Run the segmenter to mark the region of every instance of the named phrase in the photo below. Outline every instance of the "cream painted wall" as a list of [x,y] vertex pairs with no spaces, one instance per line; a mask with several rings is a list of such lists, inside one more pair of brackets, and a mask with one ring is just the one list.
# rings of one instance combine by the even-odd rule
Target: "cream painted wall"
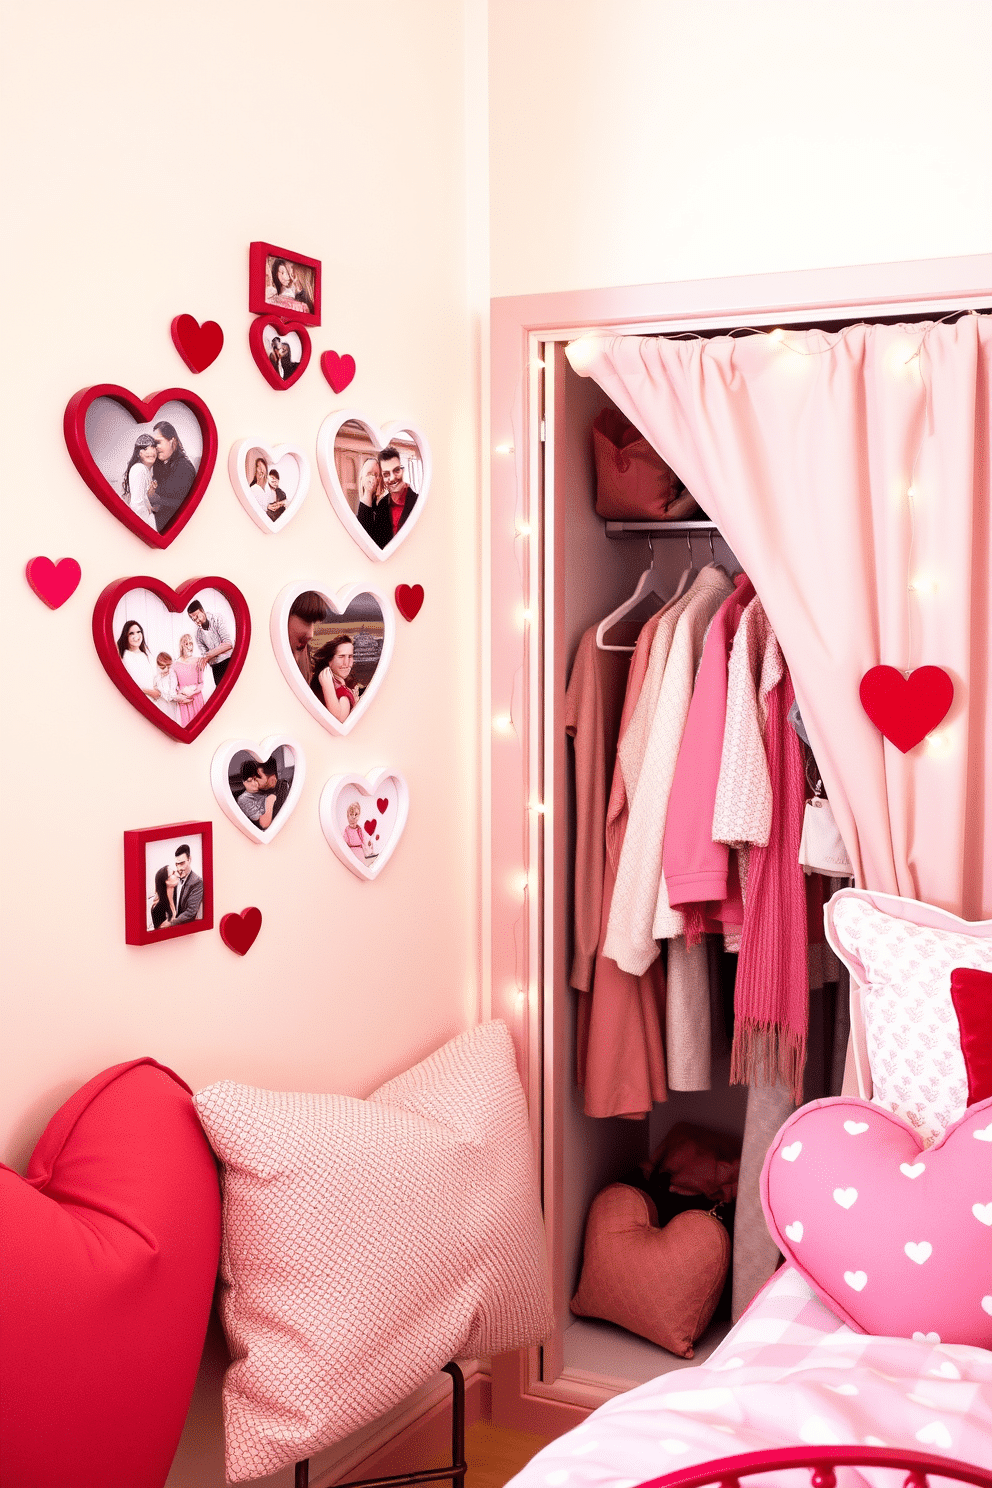
[[804,0],[703,0],[501,0],[490,7],[492,282],[494,296],[985,252],[992,241],[992,115],[988,107],[988,59],[992,52],[992,8],[983,0],[834,0],[827,6]]
[[[178,0],[166,9],[132,0],[101,0],[99,7],[17,8],[7,15],[3,200],[8,204],[9,346],[4,398],[7,503],[3,548],[3,697],[10,772],[4,799],[5,1071],[0,1102],[1,1155],[22,1164],[48,1114],[76,1086],[104,1066],[146,1052],[175,1067],[194,1088],[224,1076],[280,1086],[364,1093],[476,1019],[478,993],[476,630],[477,520],[475,358],[466,298],[462,0],[413,8],[397,0],[277,7],[254,0]],[[171,742],[131,710],[103,673],[89,633],[93,602],[108,580],[148,572],[171,582],[217,571],[240,585],[255,627],[245,670],[220,714],[191,746]],[[335,407],[358,406],[377,422],[406,415],[427,432],[435,456],[431,499],[411,539],[384,565],[366,559],[335,517],[317,477],[300,515],[280,536],[264,536],[239,507],[226,472],[229,445],[254,433],[313,449],[320,420]],[[79,387],[117,381],[141,394],[174,384],[191,386],[210,404],[220,435],[218,466],[199,511],[170,549],[156,553],[123,529],[87,490],[70,463],[62,437],[62,408]],[[353,580],[424,583],[428,599],[413,625],[400,619],[392,668],[370,712],[345,740],[327,734],[290,694],[268,642],[268,612],[282,584],[315,573],[334,588]],[[192,818],[214,821],[216,914],[257,903],[265,919],[259,940],[244,960],[227,951],[216,932],[141,950],[123,945],[122,830]],[[247,250],[253,237],[293,246],[324,261],[324,310],[309,371],[291,392],[270,390],[248,355]],[[303,741],[309,776],[296,815],[269,847],[251,843],[220,814],[209,787],[210,756],[224,739],[282,731]],[[332,773],[389,763],[406,773],[412,800],[407,832],[382,877],[372,886],[350,875],[327,849],[316,818],[320,787]],[[183,311],[222,322],[225,352],[202,376],[187,372],[169,341],[170,317]],[[80,559],[83,584],[63,610],[48,612],[23,581],[24,560],[37,553]],[[358,378],[339,399],[321,378],[318,353],[330,347],[356,355]]]

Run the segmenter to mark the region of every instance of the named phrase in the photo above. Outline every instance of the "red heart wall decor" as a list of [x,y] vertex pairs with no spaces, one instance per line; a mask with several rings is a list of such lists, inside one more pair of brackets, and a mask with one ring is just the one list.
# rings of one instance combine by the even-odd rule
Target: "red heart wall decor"
[[397,608],[401,614],[407,621],[412,622],[420,611],[424,600],[425,592],[423,586],[418,584],[412,586],[401,584],[395,588],[394,595]]
[[354,379],[356,372],[355,358],[349,354],[339,355],[336,351],[328,350],[321,355],[320,363],[322,372],[326,380],[336,394],[343,392]]
[[903,753],[910,751],[945,717],[953,701],[954,689],[952,679],[944,669],[933,666],[918,667],[907,678],[893,666],[881,665],[871,668],[862,679],[859,691],[862,708],[881,733]]
[[[295,318],[283,318],[273,315],[263,315],[252,321],[249,331],[249,347],[256,365],[270,386],[278,390],[286,390],[297,383],[308,367],[312,351],[310,337],[305,327]],[[296,362],[288,376],[282,376],[269,356],[273,338],[288,342],[292,353],[297,349],[291,337],[298,339],[299,356],[289,358],[290,363]],[[273,337],[266,337],[266,331],[273,330]]]
[[44,555],[30,559],[26,566],[25,572],[28,583],[37,596],[53,610],[58,608],[68,600],[75,591],[80,581],[81,571],[79,563],[74,558],[65,558],[56,563]]
[[262,922],[262,916],[258,907],[250,906],[239,913],[227,913],[221,919],[219,929],[224,944],[238,955],[244,956],[254,943],[259,933]]
[[213,321],[205,321],[202,325],[190,314],[180,314],[171,321],[171,336],[176,349],[187,366],[195,373],[201,373],[214,362],[223,348],[224,336],[221,326]]
[[[94,607],[92,626],[94,642],[102,665],[113,683],[132,706],[171,738],[188,744],[199,735],[217,712],[237,680],[246,659],[251,632],[251,622],[247,603],[238,588],[226,578],[212,576],[189,581],[174,589],[151,576],[136,576],[116,581],[103,590]],[[209,590],[217,590],[231,607],[235,627],[234,644],[227,667],[200,709],[184,723],[159,707],[155,700],[146,695],[124,663],[118,641],[123,632],[120,615],[115,618],[118,604],[128,596],[147,591],[173,614],[182,614],[194,599],[202,598],[209,614]],[[156,657],[160,648],[154,636],[144,638],[153,681]],[[141,623],[129,619],[128,628]],[[190,632],[196,629],[190,620]]]
[[384,815],[388,809],[389,803],[388,797],[386,798],[377,798],[377,808],[380,814]]
[[[83,389],[70,399],[64,412],[63,431],[70,458],[87,486],[125,527],[153,548],[164,549],[179,535],[193,514],[213,473],[217,452],[217,432],[211,413],[202,399],[187,389],[171,388],[142,399],[119,385],[102,384]],[[198,464],[189,460],[174,474],[177,480],[191,464],[194,470],[193,479],[161,532],[135,511],[123,494],[123,482],[128,466],[128,452],[112,447],[97,460],[91,448],[90,435],[104,442],[100,434],[110,421],[101,419],[96,404],[101,399],[123,411],[124,420],[151,427],[162,408],[169,403],[182,405],[197,423],[203,447]]]

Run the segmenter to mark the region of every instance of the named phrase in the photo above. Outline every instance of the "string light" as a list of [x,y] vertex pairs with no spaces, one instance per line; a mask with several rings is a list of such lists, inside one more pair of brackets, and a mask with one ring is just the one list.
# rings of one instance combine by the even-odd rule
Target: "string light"
[[493,728],[497,731],[503,733],[510,733],[513,729],[512,719],[509,715],[503,714],[493,718]]
[[538,802],[534,803],[531,803],[530,809],[535,813],[541,815],[545,814],[545,806],[543,802]]
[[769,339],[777,343],[784,341],[785,337],[785,331],[781,328],[775,328],[770,334]]
[[494,447],[494,452],[503,455],[512,454],[514,451],[514,446],[510,443],[503,443]]
[[532,529],[529,523],[524,522],[518,524],[515,530],[516,536],[523,537],[527,537],[531,535]]
[[525,626],[530,624],[533,618],[533,611],[528,608],[522,611],[522,620]]

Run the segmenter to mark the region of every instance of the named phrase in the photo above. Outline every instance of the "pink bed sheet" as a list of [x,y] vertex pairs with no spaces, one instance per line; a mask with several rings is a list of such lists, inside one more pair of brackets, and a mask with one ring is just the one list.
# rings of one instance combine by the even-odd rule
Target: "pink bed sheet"
[[[986,1467],[992,1464],[992,1353],[980,1348],[857,1334],[837,1319],[793,1268],[779,1271],[703,1366],[659,1377],[604,1404],[580,1426],[543,1449],[512,1482],[512,1488],[628,1488],[677,1469],[762,1448],[808,1443],[885,1445],[939,1455]],[[900,1488],[904,1475],[893,1469],[839,1468],[837,1488]],[[807,1471],[788,1470],[748,1480],[768,1488],[809,1488]]]

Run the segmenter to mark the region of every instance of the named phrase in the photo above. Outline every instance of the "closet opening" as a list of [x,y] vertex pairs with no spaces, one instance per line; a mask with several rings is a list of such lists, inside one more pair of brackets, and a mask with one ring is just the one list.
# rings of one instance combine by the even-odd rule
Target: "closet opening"
[[[676,1124],[685,1122],[739,1138],[743,1129],[748,1087],[729,1083],[729,1051],[713,1052],[709,1089],[672,1091],[641,1120],[586,1115],[575,1070],[580,993],[571,986],[576,853],[575,764],[565,727],[566,691],[579,640],[633,596],[643,575],[661,596],[674,595],[687,569],[717,563],[732,578],[742,566],[704,512],[670,524],[614,521],[597,516],[592,424],[612,403],[596,382],[572,371],[564,348],[584,333],[724,335],[742,326],[841,329],[860,321],[924,321],[992,306],[992,293],[964,259],[954,271],[945,264],[903,266],[906,291],[895,297],[879,292],[879,271],[853,270],[829,276],[787,276],[795,298],[785,296],[778,276],[727,286],[688,285],[494,302],[491,572],[491,954],[493,1015],[505,1017],[514,1034],[539,1151],[557,1328],[543,1347],[513,1361],[493,1361],[493,1420],[534,1430],[564,1430],[602,1400],[663,1373],[701,1364],[732,1324],[724,1306],[686,1360],[613,1324],[574,1315],[569,1307],[580,1277],[586,1218],[593,1199],[605,1186],[628,1178]],[[813,1084],[828,1085],[836,1070],[834,1009],[811,1000],[807,1065]],[[717,955],[719,991],[710,1008],[732,997],[733,956]],[[835,296],[824,297],[825,277],[837,282]]]

